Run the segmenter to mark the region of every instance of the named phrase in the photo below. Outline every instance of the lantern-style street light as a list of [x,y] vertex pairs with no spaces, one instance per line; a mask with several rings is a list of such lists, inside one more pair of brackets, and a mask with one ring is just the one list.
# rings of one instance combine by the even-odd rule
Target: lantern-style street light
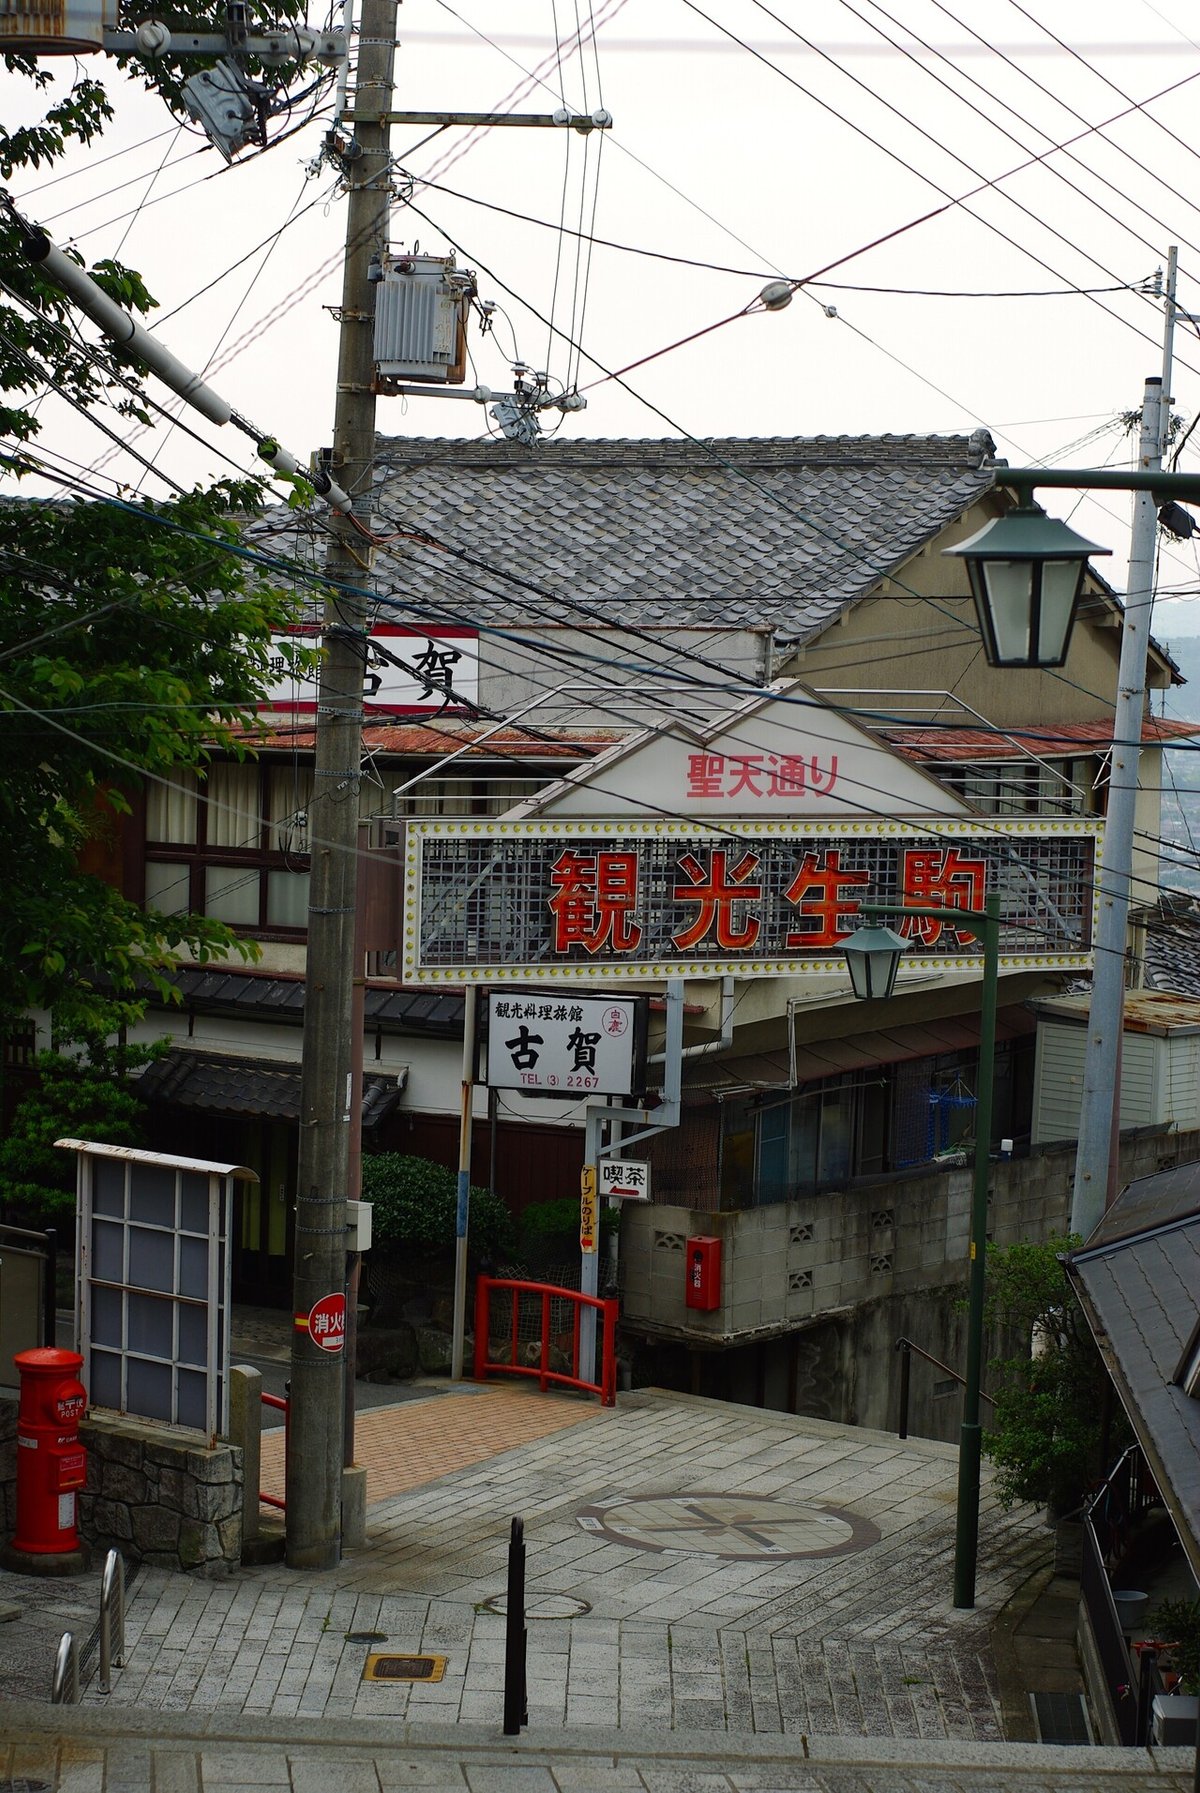
[[1000,919],[999,894],[989,893],[982,910],[863,903],[861,912],[869,924],[848,937],[842,944],[856,997],[886,999],[894,987],[901,955],[911,943],[880,922],[883,918],[896,917],[937,921],[975,936],[983,951],[974,1165],[969,1244],[969,1286],[966,1365],[959,1455],[953,1598],[956,1608],[974,1607],[978,1549],[981,1449],[980,1405],[983,1351],[987,1224],[996,1030]]
[[995,667],[1054,668],[1064,665],[1089,556],[1112,552],[1082,537],[1062,521],[1052,518],[1026,495],[1023,505],[987,524],[968,539],[942,551],[965,561],[987,659]]

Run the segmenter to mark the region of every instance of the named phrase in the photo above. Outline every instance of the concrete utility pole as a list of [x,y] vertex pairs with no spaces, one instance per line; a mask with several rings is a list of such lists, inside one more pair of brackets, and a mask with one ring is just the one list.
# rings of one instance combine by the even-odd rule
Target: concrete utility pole
[[[1110,1167],[1119,1148],[1120,1051],[1123,1023],[1127,924],[1131,893],[1136,804],[1157,546],[1157,506],[1162,500],[1150,492],[1136,493],[1120,652],[1104,842],[1098,875],[1099,897],[1080,1124],[1070,1227],[1086,1239],[1103,1217],[1109,1191]],[[1177,250],[1173,245],[1169,251],[1162,377],[1147,379],[1143,400],[1138,467],[1146,471],[1159,471],[1169,438],[1170,392],[1175,311]]]
[[[312,853],[302,1070],[301,1123],[296,1217],[291,1398],[286,1487],[286,1553],[289,1567],[323,1569],[339,1562],[342,1534],[344,1351],[324,1350],[308,1329],[308,1313],[326,1296],[345,1293],[346,1211],[351,1134],[362,1123],[351,1102],[358,826],[364,674],[369,621],[365,602],[344,590],[326,609],[316,728],[314,793],[309,813]],[[352,135],[345,153],[348,205],[332,471],[353,500],[353,513],[369,529],[375,442],[374,345],[375,286],[369,278],[370,257],[387,249],[390,195],[388,127],[398,0],[362,0]],[[355,525],[343,520],[326,562],[330,580],[361,587],[369,545]]]

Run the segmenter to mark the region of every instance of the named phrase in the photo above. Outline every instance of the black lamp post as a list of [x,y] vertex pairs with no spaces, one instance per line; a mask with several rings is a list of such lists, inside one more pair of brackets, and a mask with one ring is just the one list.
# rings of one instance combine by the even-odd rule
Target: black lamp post
[[994,667],[1054,668],[1065,664],[1088,556],[1111,553],[1047,514],[1026,495],[1022,506],[991,522],[968,539],[942,552],[965,560],[987,659]]
[[934,920],[971,934],[979,941],[983,953],[973,1186],[970,1224],[967,1353],[959,1453],[953,1600],[957,1608],[972,1608],[975,1602],[980,1496],[981,1442],[980,1408],[983,1355],[987,1226],[998,982],[1000,914],[999,894],[991,892],[982,910],[863,904],[861,909],[869,924],[848,937],[842,944],[856,997],[888,997],[893,989],[901,955],[910,943],[879,922],[884,916]]

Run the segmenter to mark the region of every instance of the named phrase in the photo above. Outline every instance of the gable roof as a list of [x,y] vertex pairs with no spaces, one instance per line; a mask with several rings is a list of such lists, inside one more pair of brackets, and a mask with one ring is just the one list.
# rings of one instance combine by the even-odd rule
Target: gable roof
[[[681,440],[541,440],[533,450],[512,442],[379,438],[376,457],[377,505],[387,524],[468,549],[490,565],[589,609],[601,624],[652,628],[773,629],[787,643],[810,640],[962,513],[995,483],[994,443],[985,430],[971,435]],[[488,621],[506,626],[587,626],[577,608],[544,611],[538,598],[474,567],[462,569],[430,550],[419,554],[421,601],[442,612],[480,613],[484,591]],[[382,548],[376,570],[413,591],[414,563],[408,543],[394,553]]]

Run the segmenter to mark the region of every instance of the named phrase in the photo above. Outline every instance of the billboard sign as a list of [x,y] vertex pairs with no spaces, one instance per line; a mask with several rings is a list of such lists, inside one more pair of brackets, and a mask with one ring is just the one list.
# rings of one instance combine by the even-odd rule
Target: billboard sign
[[[843,971],[842,942],[860,923],[862,907],[877,903],[979,911],[990,891],[1001,897],[1001,964],[1056,969],[1089,968],[1099,823],[1056,819],[732,822],[720,827],[687,821],[434,821],[410,823],[407,833],[403,979],[418,984],[489,982],[517,972],[553,983],[710,975],[792,975]],[[978,964],[980,950],[967,928],[915,918],[889,922],[913,942],[905,964],[944,969]]]
[[605,1158],[599,1161],[600,1192],[604,1197],[646,1202],[650,1200],[650,1165],[648,1161],[620,1160]]
[[[378,624],[371,630],[365,665],[363,694],[365,715],[419,715],[476,706],[478,699],[478,643],[476,631],[448,629],[434,635]],[[262,710],[316,712],[318,689],[316,670],[302,675],[291,671],[284,646],[321,647],[322,632],[316,624],[273,637],[272,688]]]
[[639,1094],[644,1087],[647,998],[639,997],[614,998],[532,990],[492,990],[486,998],[485,1027],[488,1087],[570,1099],[596,1094],[629,1096]]

